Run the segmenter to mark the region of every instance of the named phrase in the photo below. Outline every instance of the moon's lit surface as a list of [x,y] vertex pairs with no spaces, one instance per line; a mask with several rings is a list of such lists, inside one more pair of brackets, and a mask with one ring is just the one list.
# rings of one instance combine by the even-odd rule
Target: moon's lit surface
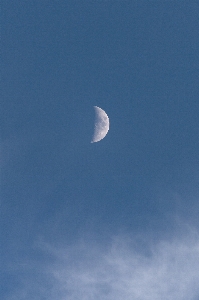
[[96,106],[94,106],[96,116],[95,119],[95,123],[94,134],[91,143],[97,142],[101,140],[107,135],[109,128],[109,120],[108,116],[105,111],[100,108]]

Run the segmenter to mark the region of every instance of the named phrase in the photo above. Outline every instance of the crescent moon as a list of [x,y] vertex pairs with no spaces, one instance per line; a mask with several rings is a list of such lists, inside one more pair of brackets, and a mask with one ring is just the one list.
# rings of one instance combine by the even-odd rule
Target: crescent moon
[[96,106],[94,106],[95,112],[95,125],[93,137],[91,143],[97,142],[101,140],[107,135],[109,128],[109,120],[108,116],[105,111],[100,108]]

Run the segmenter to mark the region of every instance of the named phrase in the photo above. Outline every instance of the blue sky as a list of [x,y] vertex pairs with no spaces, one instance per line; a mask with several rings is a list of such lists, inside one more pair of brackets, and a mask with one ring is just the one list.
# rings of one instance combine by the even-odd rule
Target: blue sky
[[[160,300],[199,300],[199,225],[198,221],[199,195],[199,36],[198,1],[39,1],[22,1],[2,1],[2,63],[1,148],[1,272],[2,283],[1,294],[3,300],[43,299],[62,300],[120,300]],[[106,137],[98,143],[90,143],[94,132],[94,105],[105,110],[110,120],[110,129]]]

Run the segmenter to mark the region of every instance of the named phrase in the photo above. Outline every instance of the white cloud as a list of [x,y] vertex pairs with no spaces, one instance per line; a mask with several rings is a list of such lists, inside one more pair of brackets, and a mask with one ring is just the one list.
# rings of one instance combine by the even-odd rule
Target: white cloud
[[46,266],[34,266],[34,270],[30,278],[26,277],[23,281],[24,288],[17,294],[9,299],[16,300],[27,299],[34,300],[41,299],[64,300],[158,300],[194,300],[199,299],[199,237],[197,233],[187,235],[185,233],[183,238],[175,238],[168,240],[161,240],[151,247],[150,243],[146,242],[147,246],[139,248],[139,242],[128,238],[120,237],[113,239],[111,245],[103,248],[102,245],[97,247],[83,241],[77,245],[58,249],[42,244],[43,252],[55,258]]
[[64,299],[71,300],[99,300],[117,300],[121,299],[130,300],[134,299],[139,300],[169,300],[179,300],[196,299],[199,295],[199,238],[196,233],[194,237],[189,236],[171,241],[161,241],[154,246],[147,250],[148,254],[140,253],[135,249],[136,247],[127,243],[121,238],[114,240],[112,244],[108,250],[98,250],[88,245],[83,246],[79,245],[69,251],[65,250],[67,255],[58,253],[59,261],[50,270],[57,290],[61,291],[62,296],[60,300]]

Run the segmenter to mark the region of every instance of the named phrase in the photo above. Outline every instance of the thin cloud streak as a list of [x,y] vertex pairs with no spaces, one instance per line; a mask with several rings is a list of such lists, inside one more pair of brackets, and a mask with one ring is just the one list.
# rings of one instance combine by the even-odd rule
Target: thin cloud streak
[[13,300],[32,299],[73,300],[119,300],[123,299],[128,300],[188,300],[186,299],[194,300],[199,298],[199,234],[193,231],[189,234],[184,233],[184,237],[164,240],[160,241],[152,246],[149,242],[145,249],[137,247],[136,239],[130,242],[130,237],[122,237],[114,238],[109,247],[97,246],[93,246],[86,242],[82,242],[78,244],[60,249],[56,248],[44,243],[40,243],[39,247],[48,256],[52,258],[51,262],[41,266],[38,273],[39,266],[35,262],[28,265],[29,272],[24,272],[23,278],[21,278],[21,290],[8,298]]
[[103,254],[97,253],[89,256],[89,251],[93,252],[89,247],[85,250],[87,258],[81,258],[68,262],[68,259],[62,257],[62,263],[58,264],[52,272],[58,288],[63,294],[62,299],[68,299],[72,300],[79,299],[87,300],[94,299],[96,300],[101,299],[105,300],[120,299],[131,300],[129,299],[150,300],[169,299],[174,300],[195,299],[199,294],[199,289],[198,285],[199,279],[199,240],[197,236],[196,240],[163,241],[156,245],[151,251],[150,255],[139,254],[136,250],[128,248],[124,249],[122,240],[121,246],[122,252],[118,242],[111,247],[108,252]]

